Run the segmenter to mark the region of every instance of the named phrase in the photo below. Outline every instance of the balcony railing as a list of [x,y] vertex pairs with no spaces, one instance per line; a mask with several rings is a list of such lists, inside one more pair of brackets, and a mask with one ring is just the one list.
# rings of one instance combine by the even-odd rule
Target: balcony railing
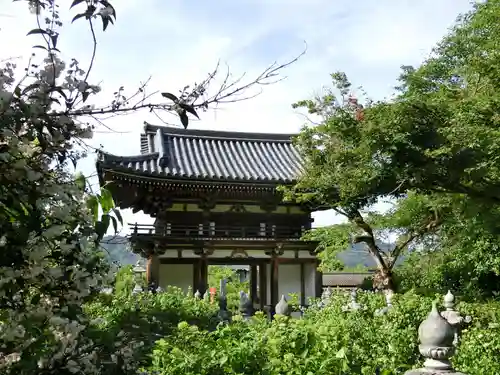
[[233,226],[210,224],[189,225],[179,224],[168,224],[160,226],[149,224],[129,224],[132,235],[153,235],[174,238],[214,239],[240,239],[263,240],[272,240],[276,239],[285,240],[299,240],[306,229],[293,227],[271,225],[261,226]]

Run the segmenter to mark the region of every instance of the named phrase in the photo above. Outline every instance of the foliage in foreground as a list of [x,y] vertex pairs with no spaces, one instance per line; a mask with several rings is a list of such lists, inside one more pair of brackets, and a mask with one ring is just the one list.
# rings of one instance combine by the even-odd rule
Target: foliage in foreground
[[[288,319],[280,316],[270,324],[262,315],[258,315],[248,322],[237,316],[233,323],[211,331],[186,323],[180,323],[170,336],[157,342],[152,357],[151,373],[166,375],[260,374],[268,375],[289,374],[313,374],[374,375],[377,370],[390,374],[401,374],[410,367],[419,367],[423,361],[418,352],[417,327],[430,311],[432,299],[420,297],[413,293],[397,296],[394,302],[394,307],[387,316],[374,316],[374,311],[383,305],[382,296],[370,293],[362,293],[359,300],[367,308],[359,312],[343,312],[342,307],[349,301],[346,295],[334,295],[328,307],[321,310],[310,309],[303,319]],[[460,304],[460,311],[474,316],[474,324],[464,332],[458,353],[453,362],[457,368],[471,375],[494,374],[500,372],[497,356],[500,349],[500,329],[493,324],[500,322],[500,304],[496,302],[487,304]]]
[[[279,71],[297,59],[285,64],[272,64],[254,79],[246,82],[242,78],[232,81],[229,71],[216,90],[210,90],[218,68],[197,84],[184,87],[177,96],[165,91],[156,95],[147,92],[147,84],[141,84],[135,92],[128,93],[122,86],[109,99],[109,104],[99,105],[92,103],[102,87],[90,83],[88,78],[96,60],[98,24],[105,30],[116,21],[116,10],[109,0],[75,0],[71,2],[52,0],[26,0],[18,3],[30,10],[33,30],[26,30],[28,38],[37,39],[33,54],[24,70],[10,61],[1,64],[0,71],[0,372],[7,375],[100,374],[112,363],[119,363],[116,374],[134,367],[128,359],[148,342],[123,340],[124,331],[100,330],[89,320],[93,315],[84,313],[83,308],[96,299],[100,289],[111,281],[110,268],[99,245],[109,226],[116,232],[121,219],[108,190],[93,191],[91,182],[80,173],[74,174],[78,162],[88,150],[85,140],[92,137],[94,128],[91,123],[99,123],[107,117],[146,109],[150,112],[175,114],[184,128],[188,127],[190,115],[199,118],[199,113],[209,109],[212,105],[247,99],[246,90],[252,86],[277,82]],[[74,11],[73,20],[87,25],[93,49],[87,67],[73,59],[64,62],[59,48],[63,22],[60,10],[60,3]]]

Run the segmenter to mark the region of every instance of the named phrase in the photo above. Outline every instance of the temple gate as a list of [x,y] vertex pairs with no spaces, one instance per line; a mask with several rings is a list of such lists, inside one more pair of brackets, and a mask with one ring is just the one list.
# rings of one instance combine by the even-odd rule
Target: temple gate
[[156,126],[146,123],[141,139],[141,154],[136,156],[118,156],[103,152],[98,155],[97,168],[101,186],[106,184],[119,208],[132,208],[134,212],[142,211],[156,219],[154,225],[132,224],[130,239],[134,251],[147,259],[147,277],[150,284],[164,287],[171,285],[204,293],[207,287],[207,269],[209,264],[226,265],[248,265],[250,272],[250,296],[255,307],[275,306],[282,294],[298,293],[302,305],[307,305],[307,297],[320,297],[322,285],[321,273],[317,271],[318,261],[315,252],[317,243],[300,240],[302,233],[312,226],[311,211],[306,206],[283,202],[276,186],[293,184],[301,169],[302,161],[291,141],[292,135],[195,130]]

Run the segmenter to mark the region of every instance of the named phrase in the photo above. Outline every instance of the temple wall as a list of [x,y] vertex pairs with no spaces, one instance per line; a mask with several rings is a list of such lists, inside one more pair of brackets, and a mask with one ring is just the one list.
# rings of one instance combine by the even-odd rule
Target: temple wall
[[189,264],[160,264],[159,269],[159,286],[165,289],[168,286],[175,286],[181,288],[184,292],[188,293],[188,288],[193,286],[193,271],[194,273],[193,265]]

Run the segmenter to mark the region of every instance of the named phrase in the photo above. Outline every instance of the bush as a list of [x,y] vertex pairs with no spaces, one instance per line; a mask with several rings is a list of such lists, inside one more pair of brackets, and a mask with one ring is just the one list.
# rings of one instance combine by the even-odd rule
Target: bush
[[[374,316],[374,310],[384,305],[382,296],[371,293],[360,293],[359,302],[366,307],[359,312],[344,312],[343,308],[348,302],[348,295],[333,295],[330,305],[322,309],[310,308],[302,319],[289,319],[281,316],[269,323],[260,313],[248,323],[236,316],[232,324],[211,331],[185,323],[180,323],[170,336],[157,342],[153,352],[152,363],[147,370],[152,373],[175,375],[249,374],[273,375],[282,374],[342,374],[346,375],[373,374],[383,370],[388,374],[401,374],[409,368],[421,366],[423,359],[418,352],[417,328],[430,311],[432,298],[419,296],[412,292],[394,297],[394,308],[385,316]],[[498,328],[490,325],[497,323],[500,315],[500,302],[485,304],[459,304],[458,309],[474,316],[474,323],[464,332],[459,349],[454,361],[457,368],[471,375],[500,373],[500,366],[497,359],[500,346]]]
[[[163,337],[168,337],[174,334],[179,323],[184,321],[208,331],[214,330],[217,324],[217,314],[218,306],[186,295],[178,288],[169,288],[167,292],[155,294],[150,293],[130,294],[121,293],[111,296],[109,300],[105,298],[100,301],[89,304],[85,307],[85,311],[94,323],[93,339],[101,349],[98,354],[101,359],[106,374],[135,374],[140,366],[146,366],[150,360],[149,356],[156,341]],[[117,349],[125,347],[125,351]]]

